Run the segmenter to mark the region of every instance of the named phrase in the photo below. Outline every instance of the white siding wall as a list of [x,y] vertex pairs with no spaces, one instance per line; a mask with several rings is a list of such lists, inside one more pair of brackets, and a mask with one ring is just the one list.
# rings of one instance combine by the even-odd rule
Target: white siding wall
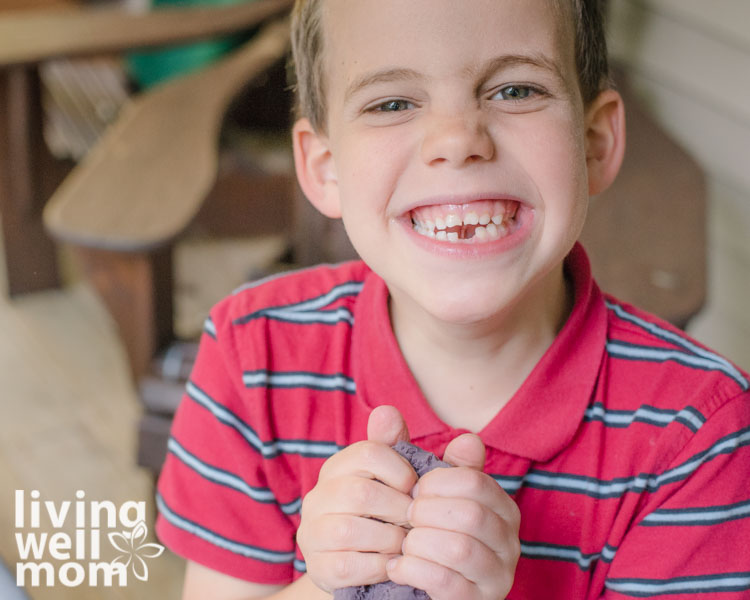
[[690,326],[690,332],[700,340],[714,347],[746,369],[750,369],[750,0],[610,0],[610,48],[612,57],[626,65],[635,89],[653,115],[706,169],[709,186],[709,300],[705,309]]

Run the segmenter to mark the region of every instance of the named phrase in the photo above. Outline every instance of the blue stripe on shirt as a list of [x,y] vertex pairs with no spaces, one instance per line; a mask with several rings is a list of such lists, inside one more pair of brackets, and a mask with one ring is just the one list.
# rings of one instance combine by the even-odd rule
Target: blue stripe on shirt
[[686,479],[691,475],[703,464],[721,455],[731,453],[739,448],[750,445],[750,426],[719,439],[707,449],[694,455],[683,463],[660,474],[641,473],[635,476],[615,478],[605,480],[582,475],[532,470],[522,477],[519,484],[517,478],[504,478],[499,475],[490,475],[503,487],[510,484],[515,492],[524,487],[586,495],[598,499],[617,498],[629,492],[637,493],[648,492],[653,493],[665,485]]
[[738,383],[744,392],[748,390],[748,382],[733,368],[705,357],[675,349],[639,345],[611,339],[606,342],[606,349],[609,355],[615,358],[648,362],[663,362],[672,361],[687,367],[701,370],[721,372],[730,377]]
[[576,563],[583,571],[590,570],[595,563],[600,560],[607,563],[611,563],[614,558],[617,549],[609,545],[605,545],[601,551],[593,553],[584,553],[579,547],[537,542],[530,542],[521,540],[521,556],[526,558],[535,559],[553,560]]
[[191,381],[187,385],[186,389],[188,397],[213,414],[216,419],[223,424],[236,430],[248,443],[252,447],[266,458],[273,458],[282,454],[296,454],[307,457],[327,458],[342,449],[333,442],[302,440],[291,440],[279,439],[267,441],[262,441],[256,432],[233,412],[214,400],[210,396]]
[[723,505],[674,509],[658,509],[649,514],[641,521],[640,525],[647,526],[704,526],[720,524],[744,518],[750,518],[750,500],[727,505]]
[[[232,321],[234,325],[242,325],[259,318],[277,318],[284,315],[291,319],[289,313],[314,313],[318,312],[341,298],[359,295],[365,282],[359,281],[350,281],[334,286],[331,290],[313,298],[289,304],[266,307],[245,315],[236,318]],[[348,318],[353,321],[351,314],[347,309]],[[347,319],[341,317],[338,322]]]
[[238,476],[232,473],[209,464],[187,450],[174,438],[170,436],[167,447],[169,452],[202,477],[212,482],[235,490],[260,503],[276,503],[284,513],[289,515],[298,513],[301,507],[301,497],[284,504],[278,502],[272,491],[268,488],[257,487],[251,486]]
[[208,335],[214,339],[217,339],[217,335],[216,326],[209,315],[204,321],[203,331]]
[[166,520],[174,526],[216,546],[242,556],[274,564],[293,564],[295,557],[294,551],[279,551],[243,543],[223,536],[178,514],[168,506],[161,495],[157,493],[156,500],[159,511]]
[[248,388],[299,388],[323,391],[343,391],[350,394],[356,394],[356,384],[352,378],[340,373],[330,374],[324,374],[312,372],[294,371],[284,372],[263,370],[247,371],[243,373],[243,384]]
[[679,411],[659,408],[643,405],[634,411],[607,409],[601,402],[596,402],[587,408],[584,414],[584,420],[591,422],[601,422],[608,427],[619,428],[625,428],[636,422],[647,424],[659,427],[665,427],[674,422],[680,423],[696,433],[706,420],[694,407],[686,407]]
[[[716,353],[699,346],[686,337],[651,322],[647,321],[628,311],[623,306],[607,301],[606,306],[621,319],[634,325],[662,340],[678,346],[695,356],[702,358],[716,365],[715,369],[723,372],[736,381],[745,392],[750,388],[750,384],[742,373],[729,361]],[[688,362],[682,364],[691,366]]]
[[730,592],[750,590],[750,572],[742,573],[729,573],[679,577],[667,579],[625,578],[613,578],[605,581],[605,587],[613,591],[632,597],[648,597],[673,594],[700,594]]

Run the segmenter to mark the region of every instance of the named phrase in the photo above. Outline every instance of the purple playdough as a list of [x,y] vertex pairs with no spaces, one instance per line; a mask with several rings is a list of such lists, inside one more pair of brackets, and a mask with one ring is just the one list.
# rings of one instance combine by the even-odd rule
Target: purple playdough
[[[377,584],[351,587],[339,589],[334,592],[334,600],[431,600],[425,591],[406,586],[397,584],[390,581],[386,581]],[[402,456],[409,461],[419,477],[438,467],[450,467],[451,465],[439,459],[435,455],[407,442],[399,441],[393,448]]]

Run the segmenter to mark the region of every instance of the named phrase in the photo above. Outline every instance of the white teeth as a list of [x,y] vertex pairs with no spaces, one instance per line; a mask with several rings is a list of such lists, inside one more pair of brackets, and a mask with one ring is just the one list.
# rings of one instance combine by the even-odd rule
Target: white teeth
[[475,225],[479,224],[479,217],[476,213],[472,212],[470,212],[464,215],[464,224],[469,225]]
[[491,210],[482,214],[478,213],[476,209],[465,212],[460,208],[455,212],[440,214],[439,210],[433,209],[426,211],[415,211],[411,217],[413,229],[419,234],[432,239],[454,243],[486,242],[498,239],[509,234],[509,228],[515,224],[516,217],[510,212],[510,208],[499,203],[492,206]]
[[447,228],[463,225],[461,219],[458,215],[451,213],[446,216],[445,220],[445,224]]

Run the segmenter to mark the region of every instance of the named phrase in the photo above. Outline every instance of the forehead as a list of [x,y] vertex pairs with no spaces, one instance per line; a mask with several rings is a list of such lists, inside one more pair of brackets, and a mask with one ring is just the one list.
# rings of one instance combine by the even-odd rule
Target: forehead
[[560,72],[575,70],[574,28],[569,0],[392,0],[326,0],[321,3],[326,70],[328,75],[333,75],[339,83],[353,72],[386,66],[394,68],[405,67],[427,72],[454,69],[470,70],[475,63],[500,55],[533,55],[558,64]]

